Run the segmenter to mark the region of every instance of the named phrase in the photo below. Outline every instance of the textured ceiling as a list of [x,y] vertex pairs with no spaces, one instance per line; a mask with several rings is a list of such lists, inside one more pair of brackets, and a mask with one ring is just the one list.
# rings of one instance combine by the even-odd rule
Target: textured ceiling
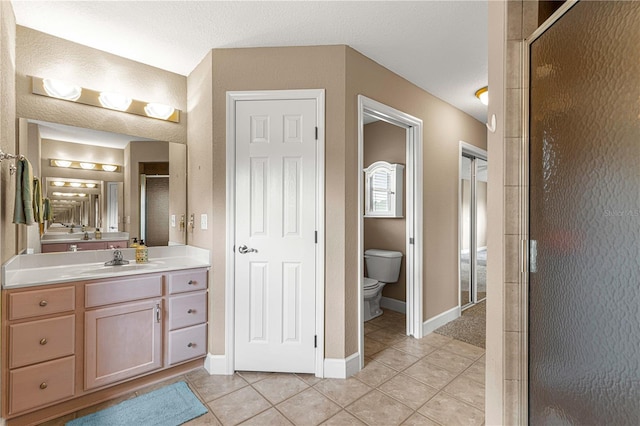
[[487,84],[487,1],[291,1],[287,2],[253,1],[14,1],[13,6],[18,24],[179,74],[188,75],[211,48],[346,44],[429,92],[484,122],[487,108],[474,97],[475,90]]

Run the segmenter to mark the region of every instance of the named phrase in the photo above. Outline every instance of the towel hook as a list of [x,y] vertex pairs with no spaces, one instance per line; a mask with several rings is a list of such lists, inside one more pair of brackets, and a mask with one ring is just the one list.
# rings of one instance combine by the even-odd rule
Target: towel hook
[[[25,160],[25,156],[20,154],[11,154],[3,152],[0,148],[0,163],[5,159]],[[11,164],[9,169],[10,173],[10,175],[14,175],[17,169],[16,165],[15,164]]]

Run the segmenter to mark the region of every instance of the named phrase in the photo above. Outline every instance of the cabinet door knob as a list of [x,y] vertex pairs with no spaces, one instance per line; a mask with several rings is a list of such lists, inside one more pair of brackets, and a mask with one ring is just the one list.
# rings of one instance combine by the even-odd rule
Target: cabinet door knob
[[47,306],[48,302],[46,300],[42,300],[39,302],[39,306],[43,307]]
[[189,280],[188,285],[196,285],[197,283],[197,281],[193,280]]
[[186,312],[189,314],[197,312],[194,310],[196,309],[190,309]]
[[42,382],[44,383],[41,383],[39,387],[41,387],[39,388],[43,390],[45,389],[49,386],[48,385],[46,382]]
[[42,338],[39,343],[41,344],[39,345],[46,345],[48,341],[47,340],[46,338]]
[[194,347],[197,345],[194,343],[188,343],[187,347],[192,348],[190,347]]

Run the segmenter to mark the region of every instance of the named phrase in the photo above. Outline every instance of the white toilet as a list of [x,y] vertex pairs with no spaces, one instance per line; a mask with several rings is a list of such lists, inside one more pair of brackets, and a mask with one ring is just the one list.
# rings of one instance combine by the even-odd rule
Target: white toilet
[[381,315],[380,302],[382,295],[382,290],[386,284],[397,282],[400,272],[402,256],[402,252],[376,249],[370,249],[365,251],[365,259],[368,277],[363,277],[363,282],[364,304],[363,308],[364,312],[364,321],[368,321]]

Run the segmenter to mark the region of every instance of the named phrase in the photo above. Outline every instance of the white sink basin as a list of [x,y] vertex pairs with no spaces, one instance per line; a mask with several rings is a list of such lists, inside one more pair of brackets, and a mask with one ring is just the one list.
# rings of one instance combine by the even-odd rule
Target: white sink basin
[[114,274],[132,271],[152,269],[158,266],[157,265],[151,264],[139,264],[132,262],[125,265],[101,266],[95,267],[88,269],[79,272],[80,275],[93,275]]

